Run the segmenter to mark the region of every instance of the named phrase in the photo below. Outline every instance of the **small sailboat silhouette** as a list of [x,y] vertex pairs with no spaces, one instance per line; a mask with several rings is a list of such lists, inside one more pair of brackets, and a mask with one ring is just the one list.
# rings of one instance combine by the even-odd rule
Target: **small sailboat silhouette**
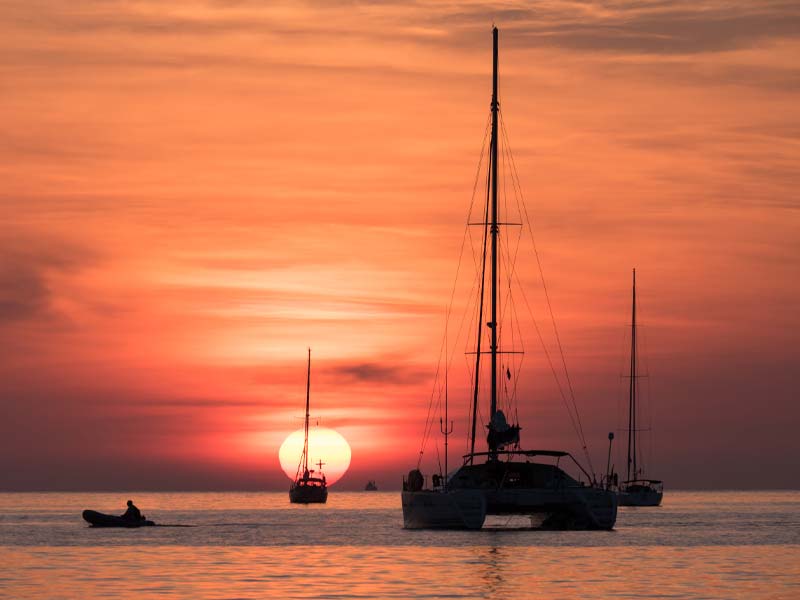
[[639,430],[637,426],[638,400],[638,362],[637,358],[636,285],[636,270],[633,268],[632,307],[631,340],[628,425],[627,438],[627,457],[626,480],[620,483],[618,493],[619,505],[624,506],[660,506],[663,495],[663,482],[659,480],[649,479],[644,476],[644,470],[638,458],[637,444],[639,436]]
[[326,477],[322,471],[324,463],[320,460],[317,464],[319,471],[309,470],[309,425],[310,403],[310,381],[311,351],[309,347],[308,354],[306,397],[304,428],[304,442],[303,449],[294,481],[289,492],[290,502],[303,504],[316,503],[326,503],[328,494]]

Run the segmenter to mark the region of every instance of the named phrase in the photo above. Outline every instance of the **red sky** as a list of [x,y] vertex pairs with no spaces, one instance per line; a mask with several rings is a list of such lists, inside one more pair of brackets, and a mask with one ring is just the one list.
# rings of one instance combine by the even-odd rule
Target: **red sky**
[[[280,442],[301,423],[307,346],[314,348],[312,411],[353,445],[351,471],[338,486],[360,488],[370,478],[387,490],[416,462],[479,152],[489,108],[492,22],[501,28],[501,102],[594,463],[604,464],[606,432],[618,426],[631,267],[637,267],[655,432],[651,472],[672,487],[797,487],[800,447],[797,389],[800,282],[800,107],[800,9],[790,2],[761,2],[738,8],[722,2],[634,2],[440,3],[234,2],[41,2],[5,2],[0,9],[0,221],[0,489],[282,489],[287,483],[276,458]],[[578,450],[574,434],[530,330],[521,416],[525,446]],[[452,384],[458,453],[465,437],[463,379]],[[547,324],[539,288],[528,290],[541,321]],[[526,262],[522,279],[535,282],[534,264]]]

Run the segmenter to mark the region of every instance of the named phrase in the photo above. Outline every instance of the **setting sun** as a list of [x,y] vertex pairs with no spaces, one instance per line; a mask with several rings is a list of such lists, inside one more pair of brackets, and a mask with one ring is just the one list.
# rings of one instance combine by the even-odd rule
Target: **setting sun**
[[[325,475],[329,485],[336,483],[346,472],[350,464],[351,458],[351,451],[350,446],[345,438],[335,430],[317,427],[309,429],[309,467],[313,464],[315,469],[318,469],[318,464],[321,460],[323,464],[322,471]],[[279,452],[279,458],[282,469],[290,479],[294,480],[303,448],[304,434],[303,430],[299,429],[288,436],[281,446]]]

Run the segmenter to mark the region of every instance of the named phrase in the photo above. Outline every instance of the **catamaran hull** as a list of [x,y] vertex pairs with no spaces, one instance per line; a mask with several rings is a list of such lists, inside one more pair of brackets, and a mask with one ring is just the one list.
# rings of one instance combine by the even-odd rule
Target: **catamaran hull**
[[650,490],[648,491],[626,492],[618,492],[618,501],[620,506],[656,507],[661,505],[663,492]]
[[[556,465],[536,462],[508,461],[495,460],[482,463],[464,464],[449,480],[451,490],[478,491],[485,495],[487,515],[525,515],[539,518],[542,527],[549,529],[562,529],[585,530],[597,529],[608,530],[614,527],[617,514],[617,496],[614,491],[580,483]],[[549,454],[560,458],[569,454],[557,451],[518,451],[532,456]]]
[[616,494],[602,489],[586,487],[562,490],[526,489],[504,490],[456,490],[445,493],[429,491],[402,492],[404,526],[408,529],[481,529],[487,515],[542,515],[541,526],[545,529],[574,530],[611,530],[615,525],[618,505]]
[[509,489],[489,490],[485,492],[487,499],[487,513],[494,515],[543,515],[542,527],[549,529],[584,530],[609,530],[613,528],[616,521],[618,502],[615,494],[610,491],[589,487],[558,490],[540,489]]
[[485,495],[478,491],[462,490],[445,492],[425,490],[421,491],[402,491],[402,503],[404,522],[404,528],[409,529],[480,529],[483,525],[486,515],[486,502]]

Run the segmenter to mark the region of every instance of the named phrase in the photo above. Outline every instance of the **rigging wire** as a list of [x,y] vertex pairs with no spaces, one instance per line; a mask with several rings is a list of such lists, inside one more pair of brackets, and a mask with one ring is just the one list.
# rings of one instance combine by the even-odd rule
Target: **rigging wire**
[[[521,357],[517,365],[516,354],[510,354],[510,362],[514,369],[515,376],[511,394],[508,399],[508,414],[513,407],[515,423],[519,423],[518,403],[516,399],[517,386],[522,363],[524,359],[524,339],[522,335],[521,326],[515,306],[513,292],[513,273],[515,269],[522,239],[522,229],[521,224],[516,237],[513,253],[511,247],[512,235],[507,235],[501,238],[501,260],[507,265],[505,271],[507,279],[507,293],[503,305],[503,315],[510,311],[511,317],[510,329],[512,341],[510,346],[512,351],[516,351],[515,334],[515,325],[522,350]],[[511,213],[508,207],[507,181],[509,169],[503,169],[503,186],[504,214],[508,217]],[[502,147],[502,157],[504,166],[511,162],[508,155],[508,145],[504,143]],[[517,208],[519,207],[519,200],[516,187],[512,179],[512,190]],[[509,366],[507,362],[505,374],[509,373]],[[507,221],[506,227],[516,225]],[[505,257],[502,252],[505,251]]]
[[[438,468],[438,471],[441,475],[443,472],[441,459],[439,447],[438,441],[435,445]],[[444,473],[445,477],[446,477],[447,473]]]
[[[480,369],[481,346],[483,327],[485,292],[487,247],[489,231],[489,191],[490,179],[487,172],[487,190],[483,226],[483,233],[482,256],[480,274],[480,290],[477,310],[478,316],[476,328],[476,352],[474,376],[475,380],[473,387],[472,404],[472,412],[470,432],[470,448],[469,453],[471,461],[474,456],[474,449],[476,441],[476,429],[479,405],[478,400]],[[490,162],[490,170],[494,169]]]
[[[545,280],[542,266],[531,223],[518,175],[515,162],[501,112],[500,128],[510,158],[512,178],[519,190],[521,201],[521,217],[523,213],[530,234],[540,278],[559,352],[573,408],[575,413],[574,424],[576,431],[593,478],[596,478],[584,433],[574,394],[574,390],[566,363],[565,356]],[[568,411],[572,420],[572,412]]]
[[[512,284],[515,280],[519,286],[523,297],[574,430],[580,442],[591,473],[595,476],[564,352],[545,279],[540,258],[517,170],[501,111],[499,111],[500,130],[504,143],[501,159],[504,165],[510,165],[511,169],[503,169],[502,194],[506,215],[508,211],[507,172],[511,171],[511,187],[520,217],[524,217],[532,241],[534,254],[554,333],[569,394],[568,399],[555,366],[516,270],[516,262],[521,245],[522,227],[512,251],[509,236],[501,236],[500,253],[501,266],[506,265],[508,288],[500,307],[500,322],[509,311],[512,316],[510,333],[513,349],[515,340],[515,325],[522,345],[521,327],[514,308]],[[481,271],[478,265],[481,252],[477,252],[469,229],[491,119],[491,113],[488,118],[479,157],[468,215],[460,250],[458,264],[446,316],[448,323],[452,313],[453,305],[467,240],[470,244],[471,253],[477,272]],[[427,443],[432,433],[434,420],[431,416],[441,407],[441,383],[442,355],[447,350],[444,346],[447,342],[445,338],[441,347],[429,403],[426,423],[417,466],[419,468]],[[507,381],[503,383],[507,408],[513,405],[518,422],[518,405],[515,401],[522,357],[518,366],[512,353],[504,374],[514,367],[513,389],[509,395]],[[467,316],[470,312],[471,302],[464,311],[454,345],[457,346]],[[477,411],[467,422],[474,427],[473,421],[479,419],[485,425],[479,406]],[[447,352],[444,368],[449,370],[455,353]],[[474,398],[476,373],[472,370],[470,398]],[[470,293],[485,276],[475,275]],[[468,445],[475,442],[471,433],[467,440]],[[502,335],[502,329],[498,329],[498,346]],[[479,323],[477,337],[483,334]],[[481,311],[476,301],[474,311]],[[487,214],[484,218],[484,230],[488,219]],[[490,178],[487,173],[487,187]],[[439,454],[437,445],[437,459]]]
[[[618,353],[619,360],[618,371],[618,383],[616,391],[617,404],[616,425],[616,430],[618,434],[625,434],[628,430],[625,424],[627,420],[627,403],[624,391],[624,381],[626,376],[623,374],[625,366],[629,343],[629,326],[623,324],[620,345]],[[626,464],[626,458],[623,453],[624,443],[618,443],[615,454],[615,458],[621,465]]]
[[[507,281],[507,290],[503,305],[503,315],[510,313],[511,348],[513,352],[517,351],[516,337],[518,337],[521,350],[520,358],[516,359],[516,354],[506,355],[506,377],[510,372],[510,366],[514,368],[514,379],[511,393],[508,399],[508,413],[513,409],[515,422],[519,424],[519,402],[516,401],[519,378],[521,371],[521,365],[524,360],[524,338],[522,334],[520,321],[518,317],[514,300],[513,281],[522,238],[521,224],[512,248],[512,235],[501,236],[501,261],[505,266],[505,270]],[[508,207],[508,201],[507,182],[509,169],[503,169],[503,196],[506,218],[512,213]],[[504,166],[510,163],[507,144],[503,143],[502,148],[502,157]],[[512,191],[516,205],[520,206],[516,188],[512,179]],[[517,225],[515,223],[507,222],[506,227]]]
[[[467,238],[472,239],[469,235],[470,220],[474,206],[476,193],[490,124],[489,118],[486,125],[474,181],[472,195],[459,254],[459,258],[449,303],[447,313],[447,319],[449,319],[452,309]],[[444,338],[439,353],[432,391],[429,401],[425,427],[418,457],[417,468],[420,466],[427,442],[431,434],[434,420],[431,415],[436,413],[434,406],[434,398],[439,380],[443,353],[446,341]],[[439,395],[436,410],[440,405],[441,399]]]
[[[648,471],[652,473],[653,469],[654,434],[652,425],[654,409],[651,391],[651,378],[649,368],[649,359],[648,328],[645,323],[641,323],[638,314],[641,313],[641,294],[637,294],[637,339],[640,343],[640,348],[637,352],[637,357],[643,364],[644,375],[640,376],[644,381],[644,386],[645,390],[643,396],[645,403],[647,419],[648,424],[647,429],[649,441],[647,449],[648,460],[644,462],[644,456],[642,456],[641,464],[648,467]],[[643,398],[640,394],[640,390],[637,390],[637,398]]]
[[[635,376],[632,383],[636,386],[636,402],[637,426],[632,428],[629,423],[630,416],[629,395],[623,392],[623,382],[627,379],[630,386],[632,373],[625,374],[625,366],[630,364],[630,356],[632,331],[632,324],[628,323],[624,326],[621,338],[621,346],[618,354],[620,362],[619,369],[619,385],[617,391],[617,432],[637,436],[642,432],[648,432],[649,444],[643,445],[641,439],[637,438],[635,460],[636,458],[637,469],[633,479],[653,468],[653,412],[649,368],[649,356],[647,338],[648,327],[640,320],[641,304],[641,296],[637,293],[636,352]],[[622,444],[617,453],[621,464],[627,464],[627,457],[623,451],[624,446]],[[639,427],[637,422],[643,422],[646,415],[647,427]],[[648,456],[648,460],[644,460],[645,452]],[[645,382],[643,387],[641,382],[643,378]],[[644,394],[641,393],[644,386]]]

